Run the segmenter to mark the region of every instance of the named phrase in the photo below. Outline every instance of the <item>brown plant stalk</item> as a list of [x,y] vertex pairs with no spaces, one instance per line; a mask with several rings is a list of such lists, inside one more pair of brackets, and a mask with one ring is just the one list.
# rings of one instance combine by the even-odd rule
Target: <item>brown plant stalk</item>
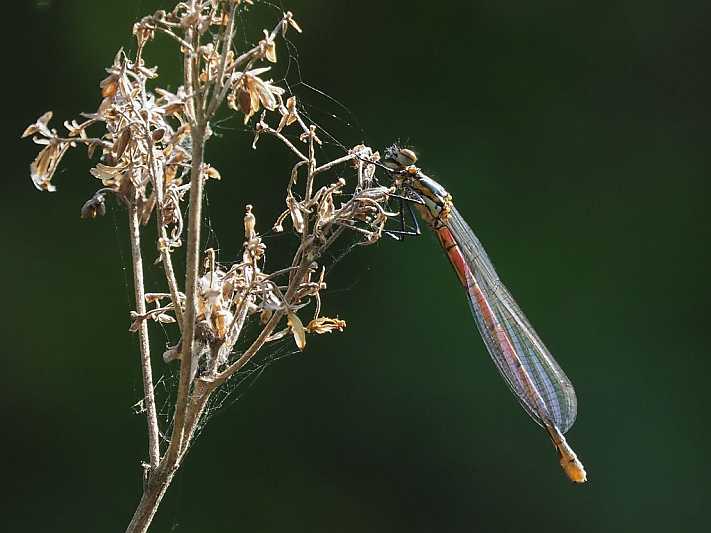
[[[53,113],[47,112],[22,133],[43,147],[30,166],[31,181],[42,191],[56,191],[52,178],[66,151],[83,145],[91,158],[99,157],[90,172],[102,185],[81,208],[82,218],[102,217],[110,200],[127,209],[135,295],[129,330],[137,333],[144,388],[143,405],[147,420],[148,462],[144,467],[144,490],[126,532],[146,532],[175,474],[184,461],[212,395],[231,380],[243,367],[276,340],[291,336],[299,350],[305,349],[308,335],[342,331],[347,324],[341,319],[321,316],[322,292],[326,289],[325,268],[318,263],[324,252],[347,234],[359,244],[372,244],[380,238],[390,215],[386,208],[391,189],[377,185],[373,178],[379,154],[360,144],[334,160],[319,162],[321,143],[316,125],[307,123],[299,112],[298,100],[265,76],[277,61],[277,42],[289,29],[302,32],[290,12],[286,12],[258,44],[247,50],[236,49],[237,14],[251,7],[251,0],[192,0],[178,3],[172,11],[158,11],[133,25],[138,48],[132,57],[120,49],[100,86],[102,99],[95,113],[84,114],[83,122],[65,121],[66,135],[48,126]],[[285,208],[272,227],[281,232],[288,221],[299,239],[291,261],[272,273],[263,272],[266,247],[257,230],[256,210],[247,204],[244,219],[244,249],[241,260],[224,269],[217,261],[217,251],[201,249],[201,209],[207,180],[221,180],[220,172],[205,161],[206,147],[211,140],[211,123],[224,103],[254,126],[254,149],[262,135],[279,141],[298,160],[285,175]],[[149,336],[152,322],[176,327],[182,339],[163,354],[164,365],[179,360],[180,374],[172,423],[162,429],[157,419]],[[146,65],[146,49],[157,33],[173,39],[182,57],[183,83],[174,93],[157,86],[158,70]],[[165,285],[156,292],[145,292],[141,240],[144,225],[156,223],[155,261],[162,263]],[[233,350],[248,322],[260,324],[260,329],[242,353]],[[186,274],[182,288],[173,266],[175,258],[184,262]],[[305,307],[313,306],[311,318],[303,320]],[[339,177],[320,184],[336,171]],[[187,243],[182,260],[183,239]]]

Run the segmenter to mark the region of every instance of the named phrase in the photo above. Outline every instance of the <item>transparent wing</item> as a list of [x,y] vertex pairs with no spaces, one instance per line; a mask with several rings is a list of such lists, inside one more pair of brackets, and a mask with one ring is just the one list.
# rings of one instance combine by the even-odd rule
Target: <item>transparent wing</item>
[[452,210],[446,229],[450,231],[462,255],[461,264],[456,264],[456,257],[447,252],[453,265],[466,285],[470,304],[480,333],[497,368],[526,411],[536,422],[545,427],[552,421],[564,434],[573,425],[577,412],[577,402],[574,389],[570,381],[543,343],[507,289],[501,282],[481,243],[456,209]]

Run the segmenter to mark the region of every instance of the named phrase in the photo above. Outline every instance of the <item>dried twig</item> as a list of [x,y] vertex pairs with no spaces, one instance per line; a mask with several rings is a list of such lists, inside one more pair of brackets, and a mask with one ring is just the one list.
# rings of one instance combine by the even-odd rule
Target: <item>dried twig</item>
[[[148,431],[150,468],[155,469],[158,465],[160,456],[159,445],[159,434],[155,401],[153,383],[148,330],[148,326],[145,320],[140,323],[138,331],[142,373],[144,389],[144,403],[146,414]],[[129,210],[129,233],[131,244],[134,284],[136,307],[136,312],[142,314],[146,313],[142,255],[140,247],[140,238],[138,212],[136,206],[132,205]]]

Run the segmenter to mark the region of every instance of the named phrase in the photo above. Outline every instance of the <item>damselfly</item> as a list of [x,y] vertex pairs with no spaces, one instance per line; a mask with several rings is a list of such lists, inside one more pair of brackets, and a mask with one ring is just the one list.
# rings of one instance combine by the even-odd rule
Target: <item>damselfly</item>
[[451,195],[438,183],[424,174],[414,165],[417,159],[413,151],[394,145],[387,150],[383,162],[392,172],[397,190],[402,194],[401,198],[411,201],[438,238],[461,283],[464,288],[479,331],[498,370],[527,413],[547,431],[558,453],[561,466],[571,481],[581,483],[586,481],[586,471],[563,435],[570,429],[576,419],[577,403],[574,387],[538,336],[521,310],[499,278],[481,243],[453,205]]

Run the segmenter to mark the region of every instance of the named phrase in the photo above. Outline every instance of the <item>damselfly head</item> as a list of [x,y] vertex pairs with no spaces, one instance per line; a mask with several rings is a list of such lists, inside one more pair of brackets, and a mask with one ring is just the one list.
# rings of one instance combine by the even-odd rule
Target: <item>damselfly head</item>
[[415,152],[406,148],[400,148],[397,144],[393,144],[385,150],[385,155],[383,162],[387,167],[395,170],[399,170],[415,164],[417,160]]

